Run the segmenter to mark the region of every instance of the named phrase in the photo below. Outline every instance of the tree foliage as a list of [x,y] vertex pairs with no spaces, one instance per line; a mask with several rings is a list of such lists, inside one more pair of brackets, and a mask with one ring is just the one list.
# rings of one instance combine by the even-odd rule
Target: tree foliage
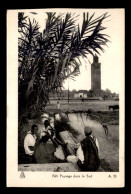
[[34,110],[39,109],[43,103],[46,104],[49,100],[49,92],[59,92],[62,87],[63,81],[69,77],[72,79],[79,74],[79,69],[81,62],[79,57],[88,57],[88,53],[94,56],[94,52],[100,55],[100,51],[104,51],[103,47],[108,41],[108,35],[102,33],[105,28],[102,24],[104,20],[108,17],[108,14],[106,13],[97,18],[93,19],[94,18],[94,14],[89,17],[89,14],[83,14],[83,20],[82,27],[76,24],[77,18],[74,14],[66,13],[64,17],[62,14],[56,15],[56,13],[48,12],[47,17],[45,28],[41,34],[39,30],[39,25],[33,18],[33,22],[26,16],[24,16],[24,13],[19,13],[18,18],[19,43],[18,45],[19,57],[18,55],[19,63],[18,75],[19,91],[19,110],[31,109]]

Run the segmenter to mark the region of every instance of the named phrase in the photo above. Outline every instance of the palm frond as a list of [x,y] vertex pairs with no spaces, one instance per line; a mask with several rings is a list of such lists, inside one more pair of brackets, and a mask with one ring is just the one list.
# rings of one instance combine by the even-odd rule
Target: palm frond
[[49,93],[54,91],[55,92],[61,90],[64,80],[68,78],[74,79],[80,73],[81,57],[88,58],[87,56],[96,53],[100,55],[104,50],[104,46],[107,45],[109,36],[102,32],[107,28],[103,25],[103,21],[110,16],[106,13],[94,19],[95,14],[93,13],[90,17],[88,13],[83,13],[83,19],[82,26],[76,25],[77,17],[75,14],[67,13],[64,15],[62,14],[56,15],[56,13],[51,12],[47,12],[47,17],[46,24],[45,28],[41,34],[39,31],[39,25],[33,18],[33,22],[26,15],[25,17],[23,13],[19,15],[19,27],[18,31],[20,35],[18,42],[18,55],[19,65],[18,69],[19,75],[19,100],[21,105],[24,100],[26,108],[31,107],[39,108],[42,103],[47,103],[49,99]]

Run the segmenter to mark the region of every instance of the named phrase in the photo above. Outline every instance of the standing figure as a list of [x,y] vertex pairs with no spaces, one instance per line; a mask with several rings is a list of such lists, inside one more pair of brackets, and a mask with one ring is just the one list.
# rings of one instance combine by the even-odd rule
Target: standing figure
[[83,98],[81,100],[84,104],[84,98]]
[[59,136],[60,132],[65,131],[71,131],[72,128],[71,127],[69,124],[69,121],[68,117],[58,113],[55,113],[54,116],[54,125],[56,136],[56,138],[60,140],[60,134]]
[[83,157],[81,157],[81,160],[79,158],[77,163],[79,167],[82,171],[97,171],[97,169],[98,169],[100,165],[99,150],[99,145],[96,137],[92,136],[92,131],[90,127],[85,127],[84,132],[85,132],[85,136],[86,136],[81,142],[76,154],[76,156],[79,151],[80,153],[79,148],[81,151],[81,156],[83,155]]
[[101,124],[104,130],[106,136],[108,139],[108,130],[109,132],[107,125],[103,124]]
[[61,103],[57,102],[57,108],[59,112],[60,110],[60,104]]

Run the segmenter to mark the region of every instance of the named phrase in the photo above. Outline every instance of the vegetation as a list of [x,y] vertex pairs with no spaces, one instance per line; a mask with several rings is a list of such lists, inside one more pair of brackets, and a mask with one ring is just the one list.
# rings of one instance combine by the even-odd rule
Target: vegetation
[[41,34],[39,28],[39,24],[34,20],[31,22],[30,18],[29,18],[20,12],[18,16],[18,20],[19,42],[18,49],[19,53],[18,58],[19,62],[18,71],[19,102],[19,111],[23,112],[27,110],[38,110],[49,101],[49,96],[50,92],[59,92],[62,87],[63,81],[69,77],[72,79],[79,74],[79,68],[81,63],[80,58],[83,57],[88,57],[88,54],[94,55],[94,52],[100,55],[100,51],[104,51],[103,47],[108,41],[108,35],[102,33],[105,28],[103,26],[103,22],[109,15],[106,13],[97,18],[93,19],[95,14],[89,16],[89,14],[83,14],[83,20],[81,28],[76,22],[78,17],[73,14],[69,13],[56,15],[56,13],[50,12],[47,13],[47,16],[45,28]]

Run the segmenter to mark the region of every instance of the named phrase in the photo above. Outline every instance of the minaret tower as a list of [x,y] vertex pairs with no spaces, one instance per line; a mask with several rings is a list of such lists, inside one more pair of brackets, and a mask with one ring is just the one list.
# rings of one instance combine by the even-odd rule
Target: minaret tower
[[91,66],[91,90],[101,90],[101,63],[98,62],[98,57],[96,54],[93,58],[93,62]]

